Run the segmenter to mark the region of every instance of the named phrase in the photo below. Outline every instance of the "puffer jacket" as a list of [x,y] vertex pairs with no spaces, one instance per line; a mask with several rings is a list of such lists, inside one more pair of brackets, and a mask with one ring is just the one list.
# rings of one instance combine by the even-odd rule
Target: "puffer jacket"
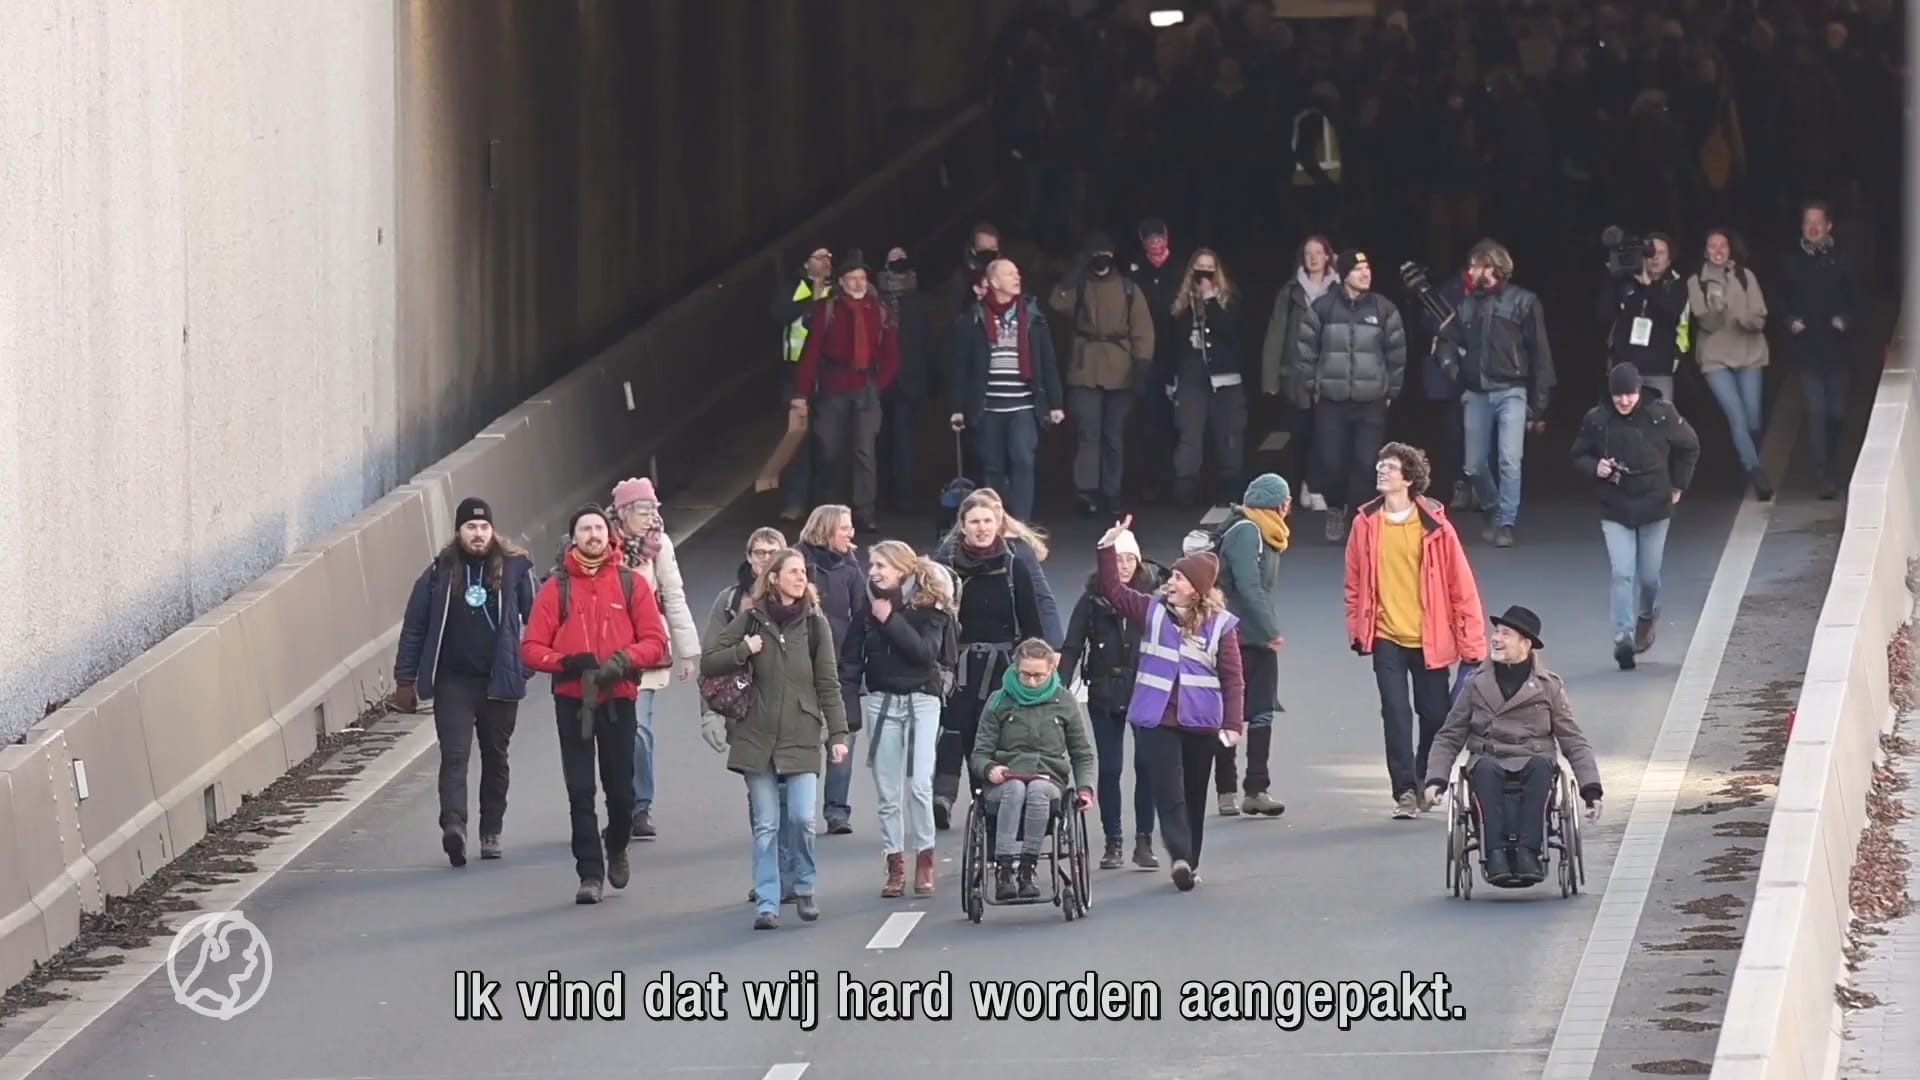
[[[772,770],[781,775],[822,772],[824,765],[823,745],[845,745],[849,733],[834,651],[832,630],[817,606],[811,606],[788,622],[778,625],[763,603],[751,607],[731,621],[703,653],[700,664],[702,676],[728,675],[748,667],[753,679],[752,702],[747,717],[727,724],[728,770],[748,774]],[[760,634],[764,646],[758,654],[750,652],[744,640],[749,634]]]
[[1734,274],[1709,264],[1688,280],[1689,307],[1694,321],[1700,330],[1695,355],[1701,371],[1766,367],[1770,359],[1765,331],[1768,310],[1757,278],[1749,269],[1741,268]]
[[1155,325],[1144,291],[1116,272],[1100,277],[1077,272],[1052,289],[1048,304],[1057,315],[1070,321],[1074,341],[1064,380],[1068,387],[1131,390],[1153,359],[1156,345]]
[[1370,290],[1356,300],[1342,287],[1330,291],[1309,307],[1300,324],[1297,377],[1312,402],[1328,401],[1367,404],[1390,401],[1400,396],[1407,358],[1407,338],[1401,314],[1392,302]]
[[991,765],[1005,765],[1013,775],[1047,775],[1064,792],[1095,787],[1097,779],[1096,757],[1082,708],[1063,684],[1051,699],[1033,706],[1018,705],[1002,691],[996,691],[980,717],[971,763],[973,774],[983,782]]
[[1302,409],[1310,407],[1309,390],[1299,363],[1299,331],[1311,302],[1298,274],[1278,291],[1263,344],[1261,378],[1261,393],[1267,396],[1283,394],[1292,405]]
[[921,693],[939,696],[942,692],[942,676],[939,663],[941,644],[955,616],[930,602],[919,602],[909,589],[894,598],[891,614],[886,623],[878,622],[869,606],[864,644],[864,685],[867,694],[906,694]]
[[[1603,519],[1634,528],[1671,518],[1674,492],[1684,492],[1690,485],[1701,448],[1697,434],[1670,402],[1665,401],[1654,387],[1645,386],[1633,411],[1623,416],[1610,401],[1588,410],[1570,451],[1574,469],[1594,484]],[[1604,458],[1612,458],[1626,470],[1617,480],[1597,478],[1597,464]]]
[[[1137,670],[1142,625],[1124,617],[1104,598],[1097,573],[1090,575],[1086,589],[1073,610],[1061,656],[1060,676],[1063,684],[1071,684],[1077,670],[1087,681],[1089,703],[1100,703],[1106,708],[1124,711],[1128,704]],[[1128,585],[1139,592],[1154,593],[1169,576],[1166,568],[1143,558]]]

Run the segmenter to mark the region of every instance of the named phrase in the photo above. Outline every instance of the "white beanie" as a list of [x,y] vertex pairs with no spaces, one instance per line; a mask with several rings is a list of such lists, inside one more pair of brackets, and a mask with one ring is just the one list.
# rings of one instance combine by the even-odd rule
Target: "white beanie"
[[1129,530],[1122,530],[1118,535],[1112,545],[1117,555],[1130,555],[1137,559],[1141,558],[1142,553],[1134,534]]

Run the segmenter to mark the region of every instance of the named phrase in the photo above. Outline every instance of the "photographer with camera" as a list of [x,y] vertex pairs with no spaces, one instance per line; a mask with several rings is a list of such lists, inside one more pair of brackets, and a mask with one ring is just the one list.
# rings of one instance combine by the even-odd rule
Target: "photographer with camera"
[[1597,302],[1597,318],[1608,327],[1608,365],[1632,364],[1648,386],[1671,403],[1674,392],[1674,376],[1679,357],[1688,351],[1690,328],[1687,286],[1672,266],[1671,239],[1660,232],[1641,237],[1621,236],[1618,227],[1608,227],[1602,241],[1610,241],[1608,267],[1611,278]]
[[[1525,433],[1542,431],[1555,378],[1542,306],[1535,293],[1510,283],[1515,265],[1508,250],[1490,238],[1478,242],[1469,254],[1465,291],[1455,317],[1438,327],[1435,354],[1443,368],[1457,378],[1463,410],[1464,473],[1478,503],[1489,515],[1483,538],[1498,547],[1510,547],[1520,502]],[[1498,488],[1489,471],[1489,447],[1497,440]]]
[[1575,471],[1595,479],[1611,573],[1610,601],[1615,659],[1621,671],[1635,668],[1635,656],[1653,645],[1665,544],[1673,507],[1691,483],[1700,452],[1698,435],[1667,400],[1643,395],[1643,377],[1630,362],[1616,365],[1609,374],[1609,403],[1595,406],[1587,412],[1570,452]]

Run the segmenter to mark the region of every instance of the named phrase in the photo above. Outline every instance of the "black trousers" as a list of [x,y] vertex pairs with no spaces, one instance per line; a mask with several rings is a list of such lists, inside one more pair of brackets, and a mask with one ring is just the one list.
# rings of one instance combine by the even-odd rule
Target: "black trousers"
[[1208,797],[1208,781],[1215,761],[1214,748],[1219,745],[1216,729],[1185,729],[1163,725],[1150,728],[1136,728],[1135,736],[1148,759],[1148,778],[1153,790],[1155,810],[1170,860],[1187,862],[1197,872],[1203,845]]
[[[1244,713],[1246,728],[1247,765],[1244,792],[1249,797],[1268,791],[1271,784],[1269,764],[1273,720],[1277,711],[1278,674],[1278,654],[1266,647],[1242,645],[1240,649],[1245,685]],[[1215,783],[1217,792],[1222,795],[1234,793],[1237,783],[1237,748],[1216,743]]]
[[[961,776],[967,772],[977,732],[978,722],[986,700],[999,688],[1007,666],[1007,653],[972,653],[963,648],[961,656],[964,684],[956,687],[943,709],[937,742],[933,793],[936,799],[946,799],[950,804],[957,803]],[[974,792],[980,785],[979,778],[968,778],[968,790]]]
[[[1373,666],[1381,703],[1387,763],[1394,797],[1418,790],[1427,775],[1429,750],[1450,709],[1449,671],[1445,668],[1427,670],[1422,649],[1404,647],[1382,638],[1374,641]],[[1417,746],[1412,731],[1416,714],[1418,718]],[[1407,696],[1411,683],[1411,704]]]
[[[634,811],[634,760],[637,729],[636,701],[616,697],[595,709],[592,741],[581,738],[581,699],[556,695],[554,701],[564,779],[568,798],[571,823],[571,846],[580,878],[605,880],[604,853],[612,854],[624,851],[629,843]],[[604,787],[608,822],[605,832],[600,834],[594,802],[596,747],[599,783]]]
[[1324,496],[1329,509],[1352,509],[1372,498],[1376,490],[1375,473],[1376,458],[1384,442],[1386,407],[1384,402],[1359,403],[1322,401],[1314,405],[1315,423],[1314,443],[1319,462],[1313,488]]
[[[1555,763],[1554,757],[1535,753],[1518,771],[1508,771],[1491,755],[1481,756],[1473,765],[1468,776],[1476,815],[1481,823],[1481,855],[1494,848],[1520,846],[1538,854],[1544,851],[1546,840],[1546,813]],[[1519,791],[1509,793],[1509,782],[1519,782]]]
[[441,757],[438,778],[441,829],[468,825],[468,778],[472,747],[477,736],[480,749],[479,820],[481,836],[498,836],[502,831],[510,778],[508,748],[517,723],[517,702],[487,699],[487,678],[448,674],[435,676],[435,728]]
[[1837,346],[1830,354],[1815,361],[1795,360],[1793,368],[1801,386],[1806,408],[1810,461],[1818,475],[1831,477],[1832,460],[1838,453],[1847,410],[1850,373],[1846,354]]

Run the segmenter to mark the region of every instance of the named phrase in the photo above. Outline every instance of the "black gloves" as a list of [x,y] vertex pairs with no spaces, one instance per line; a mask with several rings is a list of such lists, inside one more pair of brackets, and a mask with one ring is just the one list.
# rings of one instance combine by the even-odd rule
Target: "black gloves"
[[594,654],[584,652],[567,655],[562,662],[563,671],[567,674],[574,676],[582,675],[599,667],[599,662]]
[[1361,641],[1354,641],[1350,643],[1350,647],[1355,654],[1359,656],[1363,656],[1367,655],[1367,650]]
[[631,658],[625,650],[616,650],[604,664],[597,665],[599,681],[604,684],[635,678],[637,675]]
[[1584,803],[1589,806],[1602,800],[1603,796],[1602,786],[1598,783],[1591,783],[1583,786],[1580,790],[1580,795]]

